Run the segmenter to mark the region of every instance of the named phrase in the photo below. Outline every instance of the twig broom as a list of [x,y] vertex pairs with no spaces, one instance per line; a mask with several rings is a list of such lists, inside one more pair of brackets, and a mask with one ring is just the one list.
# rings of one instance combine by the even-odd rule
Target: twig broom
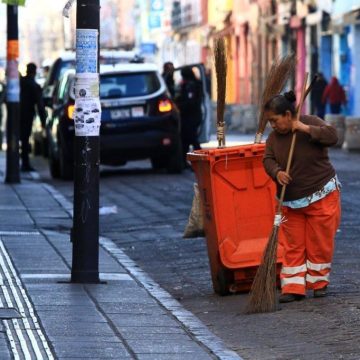
[[[278,233],[282,218],[282,205],[284,198],[286,187],[284,184],[282,188],[272,231],[263,255],[262,261],[257,271],[250,293],[249,301],[247,307],[247,313],[258,313],[271,312],[275,311],[277,307],[276,290],[276,265],[278,241]],[[305,96],[308,74],[306,73],[302,89],[301,96],[297,110],[296,119],[300,119],[301,110]],[[296,139],[296,132],[294,132],[292,136],[292,140],[288,157],[286,172],[289,173],[291,165]]]
[[217,129],[217,133],[218,147],[221,148],[226,146],[225,138],[225,126],[224,115],[225,109],[226,87],[227,67],[227,63],[225,42],[224,38],[216,38],[214,44],[214,55],[215,65],[217,84],[217,123],[216,121]]
[[270,68],[266,78],[264,87],[261,98],[259,104],[260,111],[257,130],[254,143],[260,143],[267,123],[266,119],[264,117],[264,105],[274,96],[280,93],[284,88],[286,83],[290,77],[294,72],[296,64],[296,58],[294,54],[286,56],[282,58],[277,58],[272,64]]
[[[222,148],[225,147],[225,124],[224,117],[225,107],[226,87],[227,65],[225,41],[224,38],[217,38],[214,43],[214,58],[217,82],[217,119],[216,123],[217,127],[217,132],[218,148]],[[194,184],[194,195],[192,207],[190,214],[188,223],[184,233],[184,238],[195,237],[203,235],[203,223],[200,200],[200,197],[195,189],[198,185]]]

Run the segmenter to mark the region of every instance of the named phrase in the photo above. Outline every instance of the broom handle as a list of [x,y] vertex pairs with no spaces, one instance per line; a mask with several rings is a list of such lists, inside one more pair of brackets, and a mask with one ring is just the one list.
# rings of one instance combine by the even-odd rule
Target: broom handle
[[[305,76],[301,94],[301,97],[297,108],[296,121],[300,121],[301,109],[302,107],[304,102],[306,89],[306,85],[308,76],[308,73],[305,73]],[[293,134],[287,164],[286,169],[286,173],[289,173],[293,156],[295,146],[296,138],[296,130]],[[283,201],[285,195],[286,185],[283,185],[282,188],[278,205],[277,214],[281,214],[281,210]]]

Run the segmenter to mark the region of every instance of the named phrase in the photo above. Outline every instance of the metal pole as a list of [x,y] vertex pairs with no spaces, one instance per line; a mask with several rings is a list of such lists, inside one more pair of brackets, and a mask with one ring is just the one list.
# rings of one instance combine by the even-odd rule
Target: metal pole
[[7,67],[6,72],[7,80],[6,93],[7,115],[7,142],[6,165],[5,183],[20,183],[19,154],[19,141],[20,119],[20,91],[18,67],[19,48],[18,35],[18,6],[12,5],[7,5]]
[[98,71],[99,45],[99,21],[100,5],[99,0],[77,0],[76,49],[75,118],[75,146],[74,183],[74,210],[72,236],[73,250],[71,281],[78,283],[99,283],[99,138],[101,111],[99,96],[99,76]]

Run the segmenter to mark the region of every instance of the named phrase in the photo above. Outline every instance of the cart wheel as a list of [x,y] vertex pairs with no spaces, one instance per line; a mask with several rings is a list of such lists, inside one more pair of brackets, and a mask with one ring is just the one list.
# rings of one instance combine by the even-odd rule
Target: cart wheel
[[222,296],[225,296],[230,294],[230,287],[234,280],[233,272],[223,267],[220,267],[217,274],[218,286],[217,293]]

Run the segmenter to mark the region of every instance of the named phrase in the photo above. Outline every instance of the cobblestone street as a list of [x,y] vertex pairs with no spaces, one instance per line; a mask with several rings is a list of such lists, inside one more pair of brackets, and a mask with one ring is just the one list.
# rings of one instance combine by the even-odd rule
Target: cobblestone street
[[[106,207],[117,206],[118,213],[101,216],[101,234],[110,238],[147,273],[200,319],[231,348],[247,359],[358,359],[360,355],[360,346],[357,340],[360,334],[360,293],[359,286],[360,264],[359,260],[360,246],[358,235],[360,228],[359,216],[360,202],[359,192],[360,184],[360,171],[359,154],[334,148],[331,152],[331,157],[343,185],[342,200],[343,213],[342,222],[338,234],[329,296],[324,299],[313,299],[310,294],[306,301],[283,305],[280,311],[271,314],[245,315],[244,311],[247,295],[243,294],[221,297],[213,293],[208,263],[205,238],[183,239],[182,234],[187,221],[192,199],[193,172],[188,171],[178,176],[150,172],[145,162],[114,170],[103,170],[101,178],[101,206]],[[54,184],[70,201],[72,196],[72,187],[70,183],[56,182]],[[40,175],[46,178],[45,168]]]

